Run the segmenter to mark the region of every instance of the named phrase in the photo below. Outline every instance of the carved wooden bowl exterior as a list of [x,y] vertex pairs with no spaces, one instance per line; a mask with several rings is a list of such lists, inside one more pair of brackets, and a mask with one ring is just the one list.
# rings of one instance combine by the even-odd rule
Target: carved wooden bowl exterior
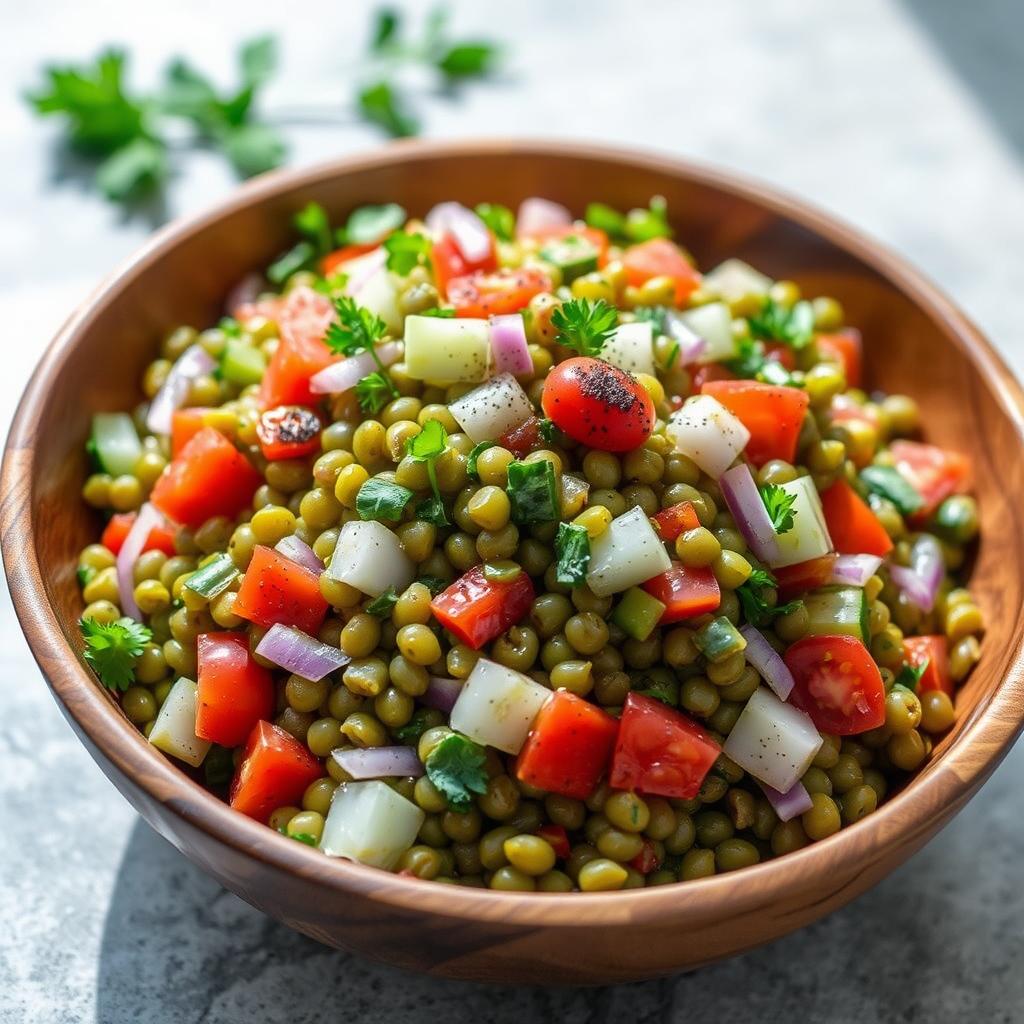
[[[873,885],[923,845],[967,802],[1004,756],[1024,723],[1022,528],[1022,390],[979,331],[937,290],[894,255],[828,216],[762,186],[676,160],[580,145],[493,142],[402,144],[308,170],[268,175],[245,187],[212,211],[162,231],[73,315],[50,346],[23,396],[8,442],[2,478],[2,549],[12,596],[34,655],[65,715],[102,769],[154,829],[244,900],[312,937],[389,963],[454,977],[499,981],[600,984],[650,977],[709,963],[781,936],[834,910]],[[133,407],[141,374],[164,332],[177,323],[207,324],[217,320],[227,288],[288,245],[290,215],[309,199],[319,200],[338,217],[355,205],[394,200],[420,216],[437,200],[496,201],[512,206],[535,193],[566,204],[578,214],[591,197],[624,209],[663,194],[679,236],[705,268],[737,255],[776,277],[793,278],[809,292],[835,295],[865,334],[869,379],[920,401],[928,439],[963,450],[972,457],[983,527],[971,586],[989,623],[981,662],[958,697],[958,723],[917,778],[867,819],[799,852],[739,872],[668,887],[608,894],[520,895],[426,883],[328,858],[234,812],[147,743],[81,663],[76,622],[82,606],[74,575],[78,551],[97,536],[98,521],[78,499],[86,467],[82,446],[93,411]]]

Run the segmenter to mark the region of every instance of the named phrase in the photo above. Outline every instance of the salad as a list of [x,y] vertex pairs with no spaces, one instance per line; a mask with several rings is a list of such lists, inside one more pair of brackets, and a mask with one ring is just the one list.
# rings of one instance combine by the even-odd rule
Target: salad
[[929,758],[933,742],[955,723],[954,694],[979,657],[983,619],[962,578],[979,525],[966,457],[922,440],[920,412],[911,397],[865,389],[861,336],[833,297],[804,298],[796,282],[773,279],[735,258],[702,273],[672,232],[663,199],[624,213],[593,202],[579,221],[563,206],[535,197],[519,206],[439,204],[420,221],[395,204],[357,208],[339,226],[315,203],[296,213],[297,244],[230,293],[219,325],[174,329],[145,373],[138,407],[94,416],[83,499],[106,517],[101,537],[79,555],[84,658],[148,740],[241,813],[323,853],[423,879],[502,890],[584,893],[684,881],[744,867],[825,839],[868,815]]

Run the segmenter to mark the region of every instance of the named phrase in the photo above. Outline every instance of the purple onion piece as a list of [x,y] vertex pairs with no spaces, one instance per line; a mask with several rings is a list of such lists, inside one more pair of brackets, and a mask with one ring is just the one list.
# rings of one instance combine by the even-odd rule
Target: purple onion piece
[[173,413],[182,406],[186,400],[192,380],[212,371],[216,365],[215,360],[197,343],[185,350],[172,367],[164,383],[152,401],[147,416],[146,426],[153,434],[171,434]]
[[747,661],[759,674],[780,699],[784,701],[788,698],[795,684],[792,674],[779,653],[771,645],[761,632],[752,625],[746,624],[739,629],[747,643],[744,654]]
[[275,549],[286,558],[318,574],[323,572],[325,568],[324,562],[317,556],[309,545],[296,536],[290,535],[283,538],[275,545]]
[[721,492],[738,527],[756,557],[761,561],[771,565],[778,561],[780,552],[776,532],[749,468],[745,463],[739,463],[724,473],[719,480]]
[[[378,369],[377,363],[371,352],[362,352],[331,364],[315,374],[310,379],[310,390],[317,394],[341,394],[351,389],[364,377]],[[396,342],[388,342],[376,347],[377,356],[386,368],[398,360],[402,353],[402,345]]]
[[934,604],[935,593],[921,577],[911,569],[903,566],[892,565],[889,570],[892,581],[908,600],[923,611],[930,611]]
[[548,229],[569,226],[572,222],[571,212],[565,207],[541,197],[530,197],[522,201],[517,211],[516,226],[517,236],[521,238],[531,237]]
[[356,780],[371,779],[387,777],[418,777],[424,775],[424,767],[417,754],[415,748],[407,746],[388,746],[359,749],[334,750],[331,755],[339,766]]
[[429,682],[427,690],[419,699],[422,704],[447,713],[451,712],[462,689],[463,684],[460,680],[431,676]]
[[781,821],[787,822],[812,808],[813,803],[809,794],[802,783],[798,781],[784,794],[760,781],[759,784]]
[[492,316],[489,325],[490,341],[494,365],[494,373],[526,374],[532,371],[532,361],[528,349],[525,324],[521,313]]
[[306,679],[317,681],[348,663],[351,659],[337,648],[324,643],[296,628],[274,623],[261,640],[256,649],[257,654],[287,671]]
[[831,576],[829,582],[832,583],[863,587],[880,566],[882,560],[879,556],[864,554],[854,554],[852,555],[839,555],[834,562]]
[[449,201],[438,204],[429,211],[425,218],[425,224],[434,235],[450,234],[464,259],[472,263],[477,263],[485,259],[491,252],[492,242],[490,232],[480,217],[473,211],[458,203]]
[[124,614],[138,621],[142,621],[143,615],[134,598],[134,565],[144,548],[152,529],[163,524],[165,520],[162,514],[151,504],[147,502],[142,505],[118,553],[116,560],[116,571],[120,606]]
[[670,311],[666,316],[666,324],[669,334],[680,346],[680,362],[685,365],[697,361],[706,351],[708,344],[706,340],[695,332],[675,313]]

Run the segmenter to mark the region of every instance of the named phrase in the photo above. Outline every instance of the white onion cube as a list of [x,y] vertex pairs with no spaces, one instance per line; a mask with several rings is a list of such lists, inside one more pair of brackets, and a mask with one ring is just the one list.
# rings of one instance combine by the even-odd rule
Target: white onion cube
[[781,792],[787,792],[805,773],[822,745],[822,738],[806,713],[781,700],[765,686],[760,686],[751,697],[723,745],[723,752],[737,764],[755,778]]
[[358,304],[381,318],[385,323],[389,333],[394,337],[401,336],[403,317],[398,304],[398,293],[393,276],[387,269],[381,268],[373,274],[358,288],[353,297]]
[[453,729],[480,744],[492,746],[506,753],[515,754],[521,749],[534,720],[542,705],[550,698],[552,691],[519,672],[484,659],[479,659],[460,692],[450,716],[450,724]]
[[688,399],[684,405],[670,417],[666,433],[675,444],[677,449],[690,458],[707,474],[716,479],[724,473],[744,448],[750,437],[749,431],[736,416],[710,395],[698,395]]
[[679,314],[679,319],[692,331],[706,342],[706,346],[697,358],[696,362],[703,363],[727,360],[737,355],[736,342],[732,332],[732,315],[728,306],[720,302],[703,305]]
[[600,358],[632,374],[642,373],[654,376],[655,372],[653,345],[653,324],[649,321],[637,321],[620,325],[602,349]]
[[200,765],[211,747],[211,742],[196,736],[195,729],[197,702],[197,682],[182,676],[175,682],[161,706],[149,736],[149,742],[164,752],[194,767]]
[[704,276],[702,280],[702,288],[710,293],[720,297],[728,302],[733,302],[752,295],[758,296],[767,294],[773,283],[772,279],[758,271],[742,260],[731,258],[726,260]]
[[377,597],[391,587],[400,593],[408,587],[415,575],[415,565],[405,552],[397,535],[381,523],[374,521],[350,521],[342,527],[326,573],[328,577],[348,584],[371,597]]
[[335,791],[318,848],[329,856],[342,857],[367,865],[389,870],[394,869],[402,855],[413,844],[425,818],[424,811],[380,780],[344,783]]
[[770,563],[772,568],[788,566],[828,554],[834,549],[826,523],[820,498],[812,479],[809,475],[779,486],[795,498],[792,508],[794,515],[792,528],[776,536],[780,555]]
[[487,440],[495,440],[507,432],[518,426],[533,415],[533,407],[524,390],[512,374],[504,373],[494,377],[449,405],[449,411],[465,432],[475,444]]
[[442,382],[481,381],[487,378],[490,359],[490,336],[488,320],[473,318],[443,318],[412,315],[405,318],[405,364],[408,375],[417,379]]
[[587,577],[587,584],[596,596],[603,597],[626,590],[668,570],[672,566],[663,541],[659,538],[646,514],[637,506],[611,521],[607,529],[591,542],[591,555]]

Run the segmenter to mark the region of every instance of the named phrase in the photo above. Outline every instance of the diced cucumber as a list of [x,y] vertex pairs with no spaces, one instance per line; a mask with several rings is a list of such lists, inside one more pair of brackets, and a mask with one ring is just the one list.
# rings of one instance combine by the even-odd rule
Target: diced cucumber
[[99,413],[94,415],[92,423],[92,439],[97,457],[104,470],[112,475],[131,474],[139,457],[142,453],[142,447],[132,417],[125,413]]
[[719,662],[733,654],[744,650],[747,645],[746,639],[726,616],[718,616],[700,629],[693,637],[694,643],[710,662]]
[[862,587],[825,587],[806,595],[803,600],[808,614],[807,635],[850,635],[867,644],[869,640],[869,625],[868,600]]
[[266,359],[262,352],[254,346],[238,339],[228,339],[220,367],[222,376],[226,380],[244,387],[261,382],[266,367]]
[[611,620],[631,637],[640,641],[645,641],[658,623],[666,607],[662,602],[638,587],[633,587],[625,593],[611,616]]
[[568,284],[584,274],[596,271],[598,266],[598,250],[585,236],[569,235],[550,242],[539,251],[542,258],[555,266],[561,271],[563,284]]
[[490,338],[487,320],[475,318],[443,318],[415,315],[409,315],[405,321],[405,363],[408,376],[421,380],[452,382],[476,382],[487,378],[490,356]]

